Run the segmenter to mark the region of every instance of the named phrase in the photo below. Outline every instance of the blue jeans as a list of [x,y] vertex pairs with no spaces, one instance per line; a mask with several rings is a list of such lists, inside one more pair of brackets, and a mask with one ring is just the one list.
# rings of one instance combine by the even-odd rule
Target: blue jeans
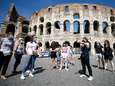
[[31,55],[23,55],[22,58],[25,58],[24,67],[22,71],[24,74],[27,70],[31,70],[29,69],[30,63]]
[[34,69],[34,65],[37,57],[36,55],[32,55],[31,57],[30,64],[31,62],[31,66],[30,69]]
[[56,54],[57,58],[57,64],[60,64],[61,62],[61,55],[58,51]]
[[29,61],[28,66],[27,66],[29,70],[35,69],[34,68],[34,66],[36,59],[37,56],[35,55],[31,55],[31,57]]

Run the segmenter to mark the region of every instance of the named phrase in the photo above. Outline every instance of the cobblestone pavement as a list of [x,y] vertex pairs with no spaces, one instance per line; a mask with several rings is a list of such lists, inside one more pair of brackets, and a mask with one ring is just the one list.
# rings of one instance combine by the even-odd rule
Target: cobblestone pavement
[[[80,76],[79,71],[81,69],[81,65],[79,60],[76,60],[76,64],[74,66],[70,65],[69,66],[69,70],[67,71],[65,70],[59,71],[59,69],[51,69],[50,62],[50,58],[37,58],[35,65],[36,66],[36,70],[34,74],[34,78],[27,77],[26,80],[20,80],[20,74],[14,75],[11,74],[13,67],[14,62],[14,58],[12,58],[8,68],[7,75],[9,76],[7,80],[1,80],[0,78],[0,86],[115,86],[115,71],[113,72],[110,71],[111,69],[109,64],[109,70],[105,70],[99,69],[95,66],[96,64],[95,58],[92,55],[91,59],[91,63],[93,72],[94,79],[93,81],[89,81],[88,82],[87,77],[82,78],[78,77]],[[18,66],[18,70],[21,70],[23,67],[23,63],[25,59],[22,59],[22,61],[19,67]],[[115,57],[114,59],[114,64],[115,62]]]

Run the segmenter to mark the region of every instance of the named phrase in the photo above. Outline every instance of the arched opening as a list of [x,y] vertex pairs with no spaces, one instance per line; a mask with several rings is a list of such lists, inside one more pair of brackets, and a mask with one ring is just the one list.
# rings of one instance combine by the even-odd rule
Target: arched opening
[[70,47],[70,42],[68,41],[64,41],[63,44],[68,44]]
[[93,23],[93,27],[94,31],[98,31],[99,29],[99,22],[98,21],[94,21]]
[[74,34],[76,34],[80,33],[80,23],[78,21],[74,21],[73,25],[74,29]]
[[104,33],[105,33],[106,35],[108,27],[108,23],[107,22],[103,22],[102,25],[103,30],[102,28],[103,32]]
[[59,45],[59,43],[55,41],[52,41],[51,46],[51,48],[57,48]]
[[40,30],[39,34],[42,35],[43,35],[43,24],[40,24],[39,27],[39,32]]
[[76,41],[73,43],[74,53],[76,54],[80,54],[80,42]]
[[24,45],[26,48],[26,43],[30,41],[30,36],[26,36],[24,39]]
[[64,21],[64,31],[70,32],[70,24],[69,20],[65,20],[67,21]]
[[54,24],[54,25],[56,29],[60,29],[60,22],[58,21],[57,20]]
[[73,15],[73,19],[79,19],[80,15],[79,17],[79,13],[74,13]]
[[22,29],[23,34],[24,33],[28,33],[28,27],[27,26],[23,26]]
[[76,41],[73,43],[73,47],[76,48],[80,48],[80,43]]
[[40,22],[44,22],[44,17],[40,17],[39,21],[40,19]]
[[9,32],[13,34],[14,36],[15,32],[15,26],[12,24],[10,24],[7,26],[6,33],[10,33]]
[[35,25],[33,29],[33,31],[35,31],[36,33],[37,29],[37,25]]
[[111,32],[114,37],[115,35],[115,23],[111,24]]
[[88,20],[85,20],[84,23],[84,33],[90,33],[90,29],[88,28],[90,28],[90,24]]
[[31,26],[29,29],[29,32],[33,31],[32,30]]
[[111,16],[110,19],[111,22],[114,22],[115,21],[115,17],[113,16]]
[[49,42],[48,41],[46,42],[45,43],[46,50],[49,50],[50,46]]
[[49,21],[46,25],[47,30],[47,34],[51,34],[51,23]]
[[40,42],[38,42],[38,46],[41,47],[42,47],[42,43]]

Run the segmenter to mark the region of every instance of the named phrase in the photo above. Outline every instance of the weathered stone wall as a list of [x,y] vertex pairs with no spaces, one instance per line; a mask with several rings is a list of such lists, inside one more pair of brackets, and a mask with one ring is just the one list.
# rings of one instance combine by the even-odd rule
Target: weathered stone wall
[[[57,5],[52,7],[52,6],[49,7],[45,9],[41,9],[41,10],[37,12],[32,14],[30,21],[30,26],[32,30],[30,31],[34,31],[35,28],[34,28],[36,25],[36,36],[38,37],[38,41],[40,41],[43,45],[43,49],[45,46],[45,42],[47,42],[51,43],[52,41],[56,41],[60,43],[62,45],[64,41],[69,41],[72,46],[73,46],[73,44],[76,40],[77,39],[81,41],[83,37],[86,37],[91,41],[92,45],[92,49],[94,45],[93,45],[96,40],[98,40],[102,42],[103,43],[105,39],[107,39],[111,42],[111,48],[114,42],[115,42],[115,38],[112,34],[112,31],[111,24],[115,24],[115,10],[114,8],[112,8],[100,5],[92,4],[64,4],[62,5]],[[75,21],[79,22],[79,27],[80,25],[79,31],[80,29],[79,33],[75,34],[74,33],[74,27],[73,25]],[[84,30],[84,21],[87,20],[88,20],[89,24],[89,33],[85,33]],[[69,21],[70,26],[69,31],[64,31],[64,23],[66,20]],[[49,27],[47,27],[47,25],[48,21],[51,25],[51,27],[49,24],[51,30],[51,33],[49,34],[47,34],[47,30]],[[103,22],[107,23],[106,32],[106,33],[103,32],[103,28],[104,28]],[[55,23],[56,21],[60,21],[59,22],[60,29],[55,27]],[[94,30],[94,21],[97,21],[97,30]],[[74,13],[80,17],[76,19],[73,18]],[[40,25],[44,27],[42,27],[43,31],[43,34],[40,34],[41,28],[40,30]],[[114,19],[112,22],[110,19],[111,16],[114,17]],[[44,21],[41,21],[40,18],[42,17]],[[114,30],[115,28],[115,27],[113,28]]]

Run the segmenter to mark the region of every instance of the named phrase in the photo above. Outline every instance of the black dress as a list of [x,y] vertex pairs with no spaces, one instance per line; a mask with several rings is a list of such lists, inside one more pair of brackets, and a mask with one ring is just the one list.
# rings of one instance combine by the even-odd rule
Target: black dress
[[52,49],[51,52],[51,58],[56,58],[57,56],[56,57],[56,53],[55,49]]
[[112,60],[113,58],[112,49],[108,47],[104,47],[104,59],[107,60]]

